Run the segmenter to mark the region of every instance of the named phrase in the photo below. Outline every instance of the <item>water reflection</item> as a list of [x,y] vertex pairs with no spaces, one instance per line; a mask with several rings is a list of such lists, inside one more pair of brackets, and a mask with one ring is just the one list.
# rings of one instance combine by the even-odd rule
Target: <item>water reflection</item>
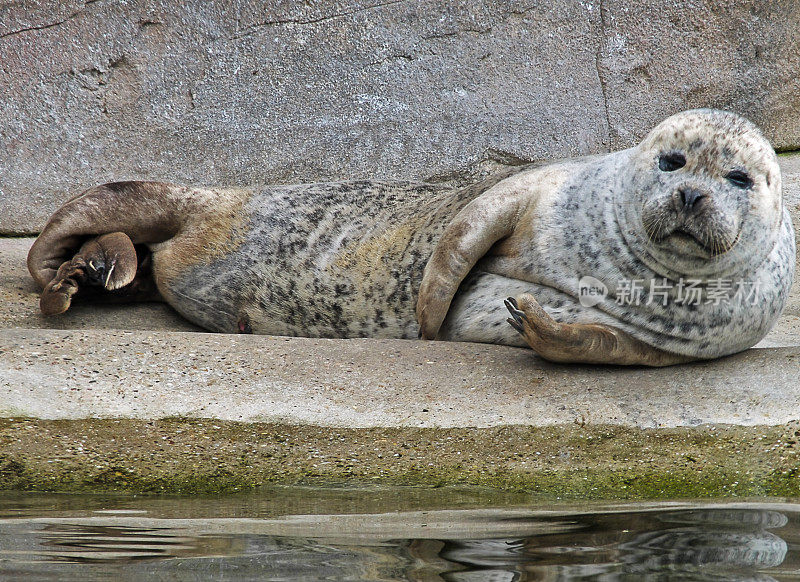
[[127,510],[115,515],[95,510],[79,516],[0,518],[0,579],[51,580],[159,579],[180,580],[393,580],[470,582],[564,580],[694,580],[743,581],[800,580],[800,505],[783,504],[779,506],[745,507],[708,506],[691,509],[638,509],[574,512],[460,510],[349,515],[307,515],[271,519],[238,517],[199,519],[163,519],[146,511]]
[[193,537],[179,534],[169,528],[146,528],[115,526],[88,526],[63,524],[65,525],[47,525],[41,531],[41,549],[35,555],[41,558],[47,558],[64,562],[108,562],[121,563],[133,560],[213,555],[234,555],[242,552],[244,548],[235,543],[236,538],[204,537]]
[[770,581],[775,579],[760,571],[780,566],[787,557],[788,543],[769,529],[784,528],[789,522],[788,516],[778,511],[748,509],[708,510],[650,513],[598,514],[581,516],[577,520],[582,529],[566,534],[543,534],[523,539],[446,541],[438,552],[438,556],[459,567],[451,572],[442,574],[439,579],[464,582],[482,579],[518,581],[561,580],[669,580]]

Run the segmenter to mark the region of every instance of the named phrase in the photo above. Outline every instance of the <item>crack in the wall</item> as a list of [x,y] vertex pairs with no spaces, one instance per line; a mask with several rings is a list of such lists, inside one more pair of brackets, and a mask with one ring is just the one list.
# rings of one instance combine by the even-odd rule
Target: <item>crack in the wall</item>
[[233,36],[233,39],[243,38],[257,33],[260,29],[268,27],[284,25],[308,25],[320,23],[383,7],[406,2],[408,0],[390,0],[390,1],[374,4],[362,7],[355,10],[324,16],[317,18],[303,20],[301,19],[287,19],[268,21],[263,22],[252,25],[245,30]]
[[393,54],[380,59],[366,63],[366,66],[377,66],[393,61],[401,60],[410,62],[414,60],[413,56],[409,54]]
[[600,39],[595,54],[595,66],[604,106],[605,118],[607,126],[607,132],[609,143],[609,149],[612,149],[614,145],[614,137],[610,118],[608,96],[605,76],[602,70],[601,62],[602,58],[603,47],[607,40],[606,10],[604,6],[603,0],[599,0],[598,4],[600,17]]
[[536,3],[526,7],[511,7],[507,10],[507,14],[514,16],[527,16],[527,14],[534,11],[539,10],[540,6]]
[[59,21],[53,23],[37,26],[32,26],[11,31],[0,35],[0,39],[3,39],[28,32],[44,30],[57,27],[71,20],[83,12],[88,5],[98,1],[96,0],[86,0],[82,8],[71,14],[67,17]]
[[493,27],[489,26],[485,28],[462,28],[452,32],[442,33],[436,33],[420,37],[425,40],[431,40],[452,37],[460,35],[464,33],[487,34],[491,32]]

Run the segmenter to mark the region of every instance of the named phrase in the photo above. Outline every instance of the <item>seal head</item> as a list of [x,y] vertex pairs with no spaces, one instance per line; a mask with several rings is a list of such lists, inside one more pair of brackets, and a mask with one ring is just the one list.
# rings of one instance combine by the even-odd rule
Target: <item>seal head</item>
[[719,277],[742,272],[743,265],[762,263],[776,244],[784,214],[781,190],[781,177],[776,155],[768,142],[751,122],[732,113],[715,110],[693,110],[671,116],[654,128],[632,152],[631,164],[620,175],[618,194],[625,192],[625,199],[616,201],[618,219],[630,247],[636,249],[640,259],[658,274],[674,279],[684,276]]

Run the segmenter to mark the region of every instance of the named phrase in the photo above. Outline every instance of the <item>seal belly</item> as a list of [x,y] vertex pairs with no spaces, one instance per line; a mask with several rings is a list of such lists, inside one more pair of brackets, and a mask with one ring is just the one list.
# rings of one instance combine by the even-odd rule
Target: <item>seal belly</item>
[[[241,240],[225,253],[188,265],[180,275],[159,283],[163,294],[176,310],[195,323],[214,331],[319,337],[361,337],[416,338],[418,329],[414,311],[422,270],[446,221],[441,214],[452,215],[460,207],[448,189],[426,184],[379,182],[344,183],[270,187],[254,193],[242,209]],[[180,245],[180,235],[154,252],[155,269],[170,245]]]

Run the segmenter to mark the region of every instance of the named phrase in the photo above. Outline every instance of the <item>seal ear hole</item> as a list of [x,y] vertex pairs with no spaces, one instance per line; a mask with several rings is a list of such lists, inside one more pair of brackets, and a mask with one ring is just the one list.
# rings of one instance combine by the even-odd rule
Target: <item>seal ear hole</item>
[[749,188],[753,185],[753,181],[747,172],[739,170],[734,170],[729,172],[725,177],[729,182],[738,187],[744,189]]
[[675,171],[685,166],[686,160],[684,154],[677,152],[668,152],[660,155],[658,164],[661,171],[670,172]]

